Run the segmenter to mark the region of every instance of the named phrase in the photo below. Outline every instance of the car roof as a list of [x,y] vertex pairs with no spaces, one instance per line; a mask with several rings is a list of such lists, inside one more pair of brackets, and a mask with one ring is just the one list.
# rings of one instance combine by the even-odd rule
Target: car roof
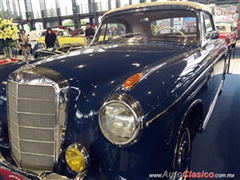
[[105,16],[113,13],[122,11],[127,10],[138,8],[150,7],[155,6],[167,5],[184,6],[189,6],[195,9],[197,9],[201,10],[206,11],[211,14],[211,11],[209,7],[203,4],[194,2],[186,1],[166,1],[162,2],[154,2],[142,3],[130,5],[114,9],[107,12],[102,16],[105,17]]

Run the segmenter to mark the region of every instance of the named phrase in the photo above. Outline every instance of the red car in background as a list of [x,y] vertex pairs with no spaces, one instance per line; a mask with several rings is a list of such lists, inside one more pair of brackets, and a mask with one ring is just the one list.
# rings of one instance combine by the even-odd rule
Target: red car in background
[[219,38],[224,39],[225,39],[227,43],[229,48],[232,49],[230,48],[235,48],[237,39],[237,34],[236,29],[229,24],[225,23],[220,23],[222,24],[216,24],[216,27],[219,32]]
[[3,65],[13,63],[20,62],[15,58],[10,58],[8,59],[0,59],[0,66]]

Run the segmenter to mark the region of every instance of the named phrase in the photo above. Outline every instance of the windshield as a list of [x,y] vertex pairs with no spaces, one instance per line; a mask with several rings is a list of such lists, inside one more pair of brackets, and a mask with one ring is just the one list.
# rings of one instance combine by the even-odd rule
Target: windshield
[[121,14],[105,18],[102,22],[95,37],[93,41],[94,44],[99,43],[103,44],[112,43],[124,43],[129,42],[133,43],[135,42],[139,43],[144,42],[166,42],[185,43],[190,43],[190,44],[199,42],[199,34],[197,26],[197,17],[195,12],[191,11],[174,11],[172,10],[164,11],[153,11],[141,12],[129,13]]

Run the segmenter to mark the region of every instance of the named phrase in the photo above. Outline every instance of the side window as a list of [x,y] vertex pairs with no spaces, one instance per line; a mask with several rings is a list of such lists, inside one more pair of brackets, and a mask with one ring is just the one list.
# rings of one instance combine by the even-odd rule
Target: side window
[[205,27],[205,32],[210,32],[214,30],[213,26],[212,21],[209,15],[205,14],[203,14],[204,25]]
[[110,37],[119,36],[123,35],[124,33],[125,35],[126,26],[121,23],[109,23],[108,22],[107,27],[106,35]]
[[184,32],[182,33],[196,34],[196,26],[197,22],[196,17],[180,17],[176,18],[171,18],[156,20],[152,22],[151,23],[151,27],[152,35],[155,36],[162,34],[177,33],[179,33],[179,31]]
[[105,41],[111,39],[116,38],[126,33],[126,28],[124,24],[120,23],[106,23],[108,24],[103,24],[100,29],[100,35],[98,41]]

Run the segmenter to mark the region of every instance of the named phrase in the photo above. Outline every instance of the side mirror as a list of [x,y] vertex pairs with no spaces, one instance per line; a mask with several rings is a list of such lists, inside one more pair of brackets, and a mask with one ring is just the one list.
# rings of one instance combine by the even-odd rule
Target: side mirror
[[219,35],[219,32],[217,31],[210,31],[212,32],[209,32],[206,34],[206,38],[209,39],[218,39]]
[[234,27],[233,26],[232,31],[236,31],[236,27]]

